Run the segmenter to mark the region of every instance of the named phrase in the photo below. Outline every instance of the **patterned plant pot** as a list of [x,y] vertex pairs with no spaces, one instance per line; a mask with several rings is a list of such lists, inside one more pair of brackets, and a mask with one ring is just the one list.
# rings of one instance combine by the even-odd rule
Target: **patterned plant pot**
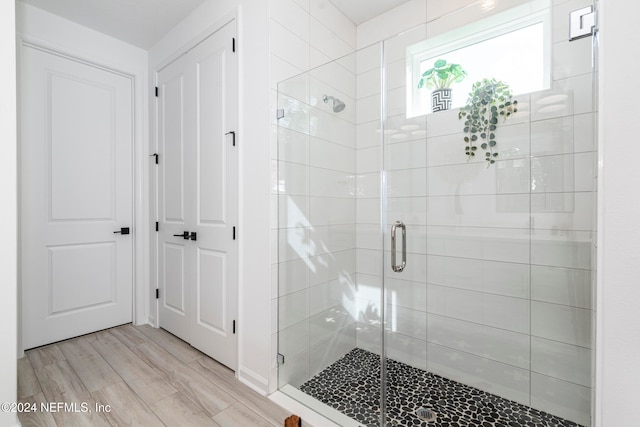
[[431,95],[432,101],[432,111],[435,112],[446,110],[448,110],[451,108],[451,104],[452,90],[449,88],[445,88],[443,89],[437,89],[433,91]]

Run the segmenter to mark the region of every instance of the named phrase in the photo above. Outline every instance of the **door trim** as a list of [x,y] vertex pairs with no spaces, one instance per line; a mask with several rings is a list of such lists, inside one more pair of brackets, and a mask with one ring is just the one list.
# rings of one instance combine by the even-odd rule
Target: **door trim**
[[[19,103],[21,98],[20,85],[23,49],[28,47],[116,74],[130,80],[132,105],[131,112],[133,146],[131,147],[132,161],[132,227],[134,231],[131,236],[133,248],[132,263],[132,319],[135,324],[144,324],[149,322],[149,301],[144,297],[150,293],[149,269],[150,249],[145,243],[149,238],[149,232],[145,226],[149,217],[149,186],[145,185],[148,167],[146,163],[147,146],[144,142],[147,138],[143,101],[147,90],[147,77],[144,69],[123,69],[120,64],[112,64],[99,58],[76,51],[72,48],[65,48],[46,41],[20,33],[17,37],[18,48],[17,53],[17,98]],[[21,270],[22,262],[20,251],[18,251],[18,290],[17,313],[18,357],[22,357],[24,353],[22,338],[22,283]],[[20,179],[20,162],[18,159],[18,243],[21,241],[21,199],[22,183]],[[20,123],[21,118],[18,113],[17,123],[18,135],[18,158],[20,158],[21,146]]]

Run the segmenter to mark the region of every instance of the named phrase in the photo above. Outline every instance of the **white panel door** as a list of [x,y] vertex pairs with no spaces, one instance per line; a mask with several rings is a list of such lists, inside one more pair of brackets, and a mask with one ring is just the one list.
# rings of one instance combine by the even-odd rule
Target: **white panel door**
[[194,308],[194,320],[191,338],[192,345],[230,368],[235,369],[237,356],[237,343],[234,324],[237,310],[238,251],[234,228],[237,223],[238,159],[234,136],[226,133],[236,129],[236,65],[231,42],[236,26],[229,24],[190,52],[195,66],[197,97],[195,107],[196,119],[195,206],[195,225],[188,230],[197,232],[196,251],[196,272],[194,293],[192,297]]
[[22,324],[24,348],[30,348],[129,322],[132,318],[132,234],[113,234],[122,227],[132,228],[132,84],[129,78],[108,70],[26,45],[21,52],[21,125],[21,228]]
[[235,226],[237,222],[237,151],[233,134],[236,124],[236,64],[231,41],[235,34],[235,23],[231,22],[158,73],[159,89],[158,111],[160,164],[159,175],[159,250],[160,326],[175,334],[218,361],[232,368],[236,369],[237,349],[235,323],[237,308],[237,242],[235,238]]
[[193,140],[195,122],[190,99],[194,93],[191,74],[188,69],[189,59],[186,54],[165,68],[158,75],[160,96],[158,100],[158,142],[160,154],[158,195],[160,223],[158,245],[158,278],[161,297],[159,303],[159,317],[163,328],[180,337],[187,337],[189,333],[189,310],[191,297],[189,283],[193,281],[194,270],[193,263],[193,246],[182,237],[188,226],[193,223],[194,212],[192,198],[194,179],[192,162],[195,154],[193,143],[186,143]]

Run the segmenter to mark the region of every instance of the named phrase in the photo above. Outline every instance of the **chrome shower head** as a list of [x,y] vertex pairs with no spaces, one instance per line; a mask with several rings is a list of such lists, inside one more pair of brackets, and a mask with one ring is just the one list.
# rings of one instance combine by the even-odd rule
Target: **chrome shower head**
[[338,99],[334,99],[333,111],[337,113],[342,111],[345,109],[346,105],[344,102]]
[[330,99],[333,100],[333,108],[332,106],[333,111],[337,113],[342,111],[344,110],[346,106],[344,102],[332,96],[328,96],[327,94],[323,95],[323,101],[327,104]]

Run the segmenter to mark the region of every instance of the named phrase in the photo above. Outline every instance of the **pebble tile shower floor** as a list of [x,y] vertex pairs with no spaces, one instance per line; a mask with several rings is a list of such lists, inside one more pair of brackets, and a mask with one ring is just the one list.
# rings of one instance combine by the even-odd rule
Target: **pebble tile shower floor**
[[[410,366],[387,358],[387,402],[388,426],[455,427],[580,427],[577,424],[477,389]],[[379,426],[380,357],[373,353],[356,348],[301,386],[300,390],[368,427]],[[436,420],[427,422],[417,417],[416,410],[426,408],[436,413]]]

